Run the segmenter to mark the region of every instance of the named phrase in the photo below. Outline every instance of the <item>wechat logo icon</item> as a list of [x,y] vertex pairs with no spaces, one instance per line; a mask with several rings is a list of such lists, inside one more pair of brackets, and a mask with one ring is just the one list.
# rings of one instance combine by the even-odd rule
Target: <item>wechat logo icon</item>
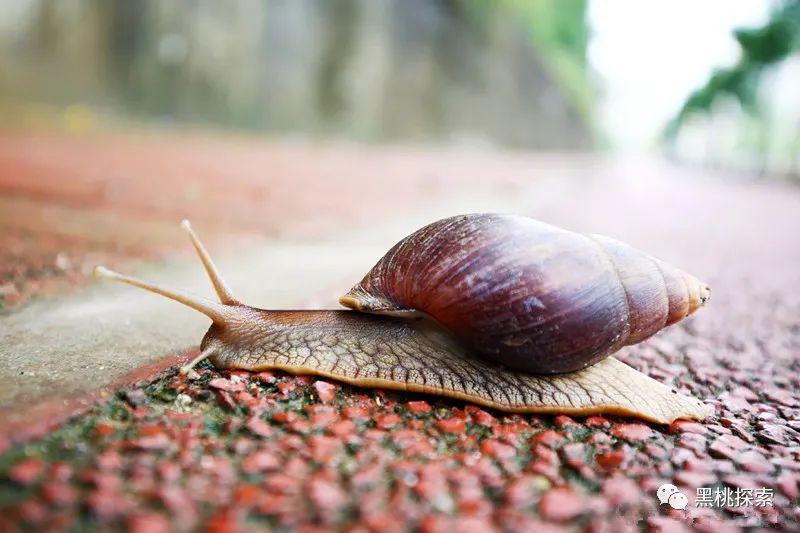
[[669,504],[673,509],[680,510],[686,509],[688,502],[688,498],[682,493],[679,490],[675,485],[669,484],[662,484],[657,490],[656,496],[661,504]]

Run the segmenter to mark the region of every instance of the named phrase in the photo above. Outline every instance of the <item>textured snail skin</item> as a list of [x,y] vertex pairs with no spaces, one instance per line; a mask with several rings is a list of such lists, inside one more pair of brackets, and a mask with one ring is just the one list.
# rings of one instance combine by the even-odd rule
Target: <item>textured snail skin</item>
[[209,360],[217,367],[253,370],[280,369],[296,374],[328,377],[361,387],[375,387],[434,394],[460,399],[509,412],[540,413],[561,413],[584,415],[604,413],[634,416],[654,422],[666,424],[677,418],[703,419],[709,415],[708,408],[698,400],[681,395],[614,358],[608,358],[585,370],[556,376],[538,376],[509,369],[485,360],[471,352],[429,320],[412,320],[344,311],[267,311],[238,306],[226,327],[211,326],[203,341],[202,349],[213,353]]
[[541,374],[565,373],[588,367],[623,347],[641,341],[693,312],[708,299],[708,288],[693,277],[631,247],[607,237],[575,233],[525,217],[491,214],[472,214],[443,219],[419,230],[396,244],[340,302],[358,311],[392,315],[429,315],[475,351],[515,369]]

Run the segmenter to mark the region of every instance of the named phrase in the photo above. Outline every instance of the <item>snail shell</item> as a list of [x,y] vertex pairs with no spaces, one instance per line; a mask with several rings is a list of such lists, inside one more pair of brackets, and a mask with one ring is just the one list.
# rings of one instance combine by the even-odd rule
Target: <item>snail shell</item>
[[470,214],[443,219],[420,229],[397,243],[340,302],[345,306],[363,312],[403,316],[428,315],[455,335],[461,342],[485,356],[517,370],[543,374],[571,372],[590,366],[627,345],[637,343],[692,313],[709,298],[709,288],[694,277],[644,253],[608,237],[576,233],[521,216],[490,214]]

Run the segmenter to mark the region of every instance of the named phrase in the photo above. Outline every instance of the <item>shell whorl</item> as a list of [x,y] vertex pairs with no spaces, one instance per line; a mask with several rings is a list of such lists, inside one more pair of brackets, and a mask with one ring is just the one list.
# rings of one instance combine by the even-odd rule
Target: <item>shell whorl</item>
[[629,328],[625,344],[630,345],[643,341],[667,326],[679,321],[695,311],[707,301],[710,289],[692,276],[653,257],[612,238],[600,235],[587,235],[602,248],[609,258],[618,276],[627,300],[627,320]]
[[628,344],[636,343],[690,314],[707,299],[707,288],[694,278],[618,241],[606,237],[575,233],[525,217],[490,214],[474,214],[448,218],[430,224],[398,242],[340,302],[345,306],[364,312],[395,315],[428,314],[476,352],[516,369],[543,374],[569,372],[591,365]]

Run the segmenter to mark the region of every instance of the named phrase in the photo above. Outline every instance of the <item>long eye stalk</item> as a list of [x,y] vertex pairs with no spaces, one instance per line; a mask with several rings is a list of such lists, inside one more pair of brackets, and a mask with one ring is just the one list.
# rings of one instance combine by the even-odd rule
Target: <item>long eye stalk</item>
[[187,364],[183,366],[179,369],[180,374],[187,375],[191,378],[197,376],[197,373],[193,369],[197,364],[214,354],[214,348],[209,347],[204,350],[196,357]]
[[234,296],[222,277],[206,249],[193,230],[188,220],[183,220],[180,225],[189,235],[195,248],[212,283],[221,303],[229,305],[235,305],[240,303]]
[[215,323],[224,324],[226,319],[230,316],[224,305],[199,296],[193,295],[177,290],[168,288],[137,278],[121,274],[98,265],[94,270],[94,275],[98,277],[103,277],[138,287],[181,303],[202,313],[212,319]]
[[184,220],[181,225],[188,233],[219,298],[221,303],[215,302],[202,297],[188,294],[179,290],[171,289],[137,278],[118,273],[98,265],[94,270],[94,275],[111,279],[147,290],[179,302],[206,315],[219,325],[223,325],[231,316],[231,306],[241,305],[239,301],[235,298],[220,274],[202,243],[192,229],[188,220]]

